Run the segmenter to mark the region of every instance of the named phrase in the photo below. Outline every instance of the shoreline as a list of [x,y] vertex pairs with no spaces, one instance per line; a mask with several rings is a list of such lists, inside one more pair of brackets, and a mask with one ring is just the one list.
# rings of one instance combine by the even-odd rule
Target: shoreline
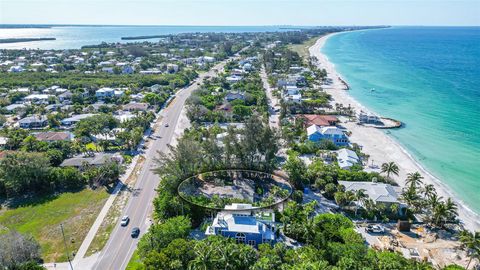
[[[352,122],[341,123],[353,134],[350,137],[351,141],[360,144],[364,152],[370,155],[369,161],[375,162],[378,167],[382,164],[377,162],[388,162],[393,161],[399,166],[399,176],[392,176],[393,180],[402,187],[404,187],[407,174],[416,171],[420,172],[424,178],[423,181],[426,184],[433,184],[439,196],[441,196],[445,199],[451,197],[458,206],[458,217],[466,229],[472,231],[480,229],[480,216],[471,209],[457,196],[438,178],[431,173],[418,161],[397,141],[383,131],[375,128],[360,126]],[[309,55],[317,57],[319,68],[324,68],[327,72],[328,76],[333,82],[330,87],[324,89],[325,92],[331,95],[333,104],[340,103],[346,106],[350,105],[357,111],[363,110],[372,111],[360,103],[348,94],[348,90],[344,90],[344,79],[335,69],[334,64],[330,62],[327,56],[320,51],[329,37],[343,32],[328,34],[319,38],[313,46],[309,48]]]

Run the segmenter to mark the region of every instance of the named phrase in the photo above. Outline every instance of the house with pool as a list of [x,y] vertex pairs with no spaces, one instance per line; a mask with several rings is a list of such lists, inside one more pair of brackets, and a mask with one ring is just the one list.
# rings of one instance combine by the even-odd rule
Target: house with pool
[[[218,212],[211,225],[207,227],[205,235],[219,235],[235,239],[236,243],[241,243],[250,245],[257,248],[259,244],[265,243],[274,244],[276,241],[276,229],[272,222],[268,222],[264,221],[256,215],[253,215],[251,210],[246,207],[252,205],[238,204],[233,204],[232,206],[227,206],[225,211]],[[241,211],[242,208],[246,210]]]

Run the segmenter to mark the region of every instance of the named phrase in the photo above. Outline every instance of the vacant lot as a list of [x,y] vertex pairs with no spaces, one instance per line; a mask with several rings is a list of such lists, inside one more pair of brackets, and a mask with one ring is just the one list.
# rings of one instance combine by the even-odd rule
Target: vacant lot
[[309,56],[309,51],[308,49],[315,44],[319,37],[315,37],[305,41],[305,42],[301,44],[289,45],[288,48],[293,51],[298,53],[300,57],[302,57],[304,61],[308,61],[307,60],[310,55]]
[[26,202],[12,209],[4,209],[0,210],[0,232],[9,229],[14,229],[22,233],[28,233],[34,236],[41,245],[43,258],[45,262],[57,262],[66,261],[65,248],[60,228],[60,224],[64,224],[65,234],[70,252],[78,250],[79,247],[107,198],[109,194],[103,189],[93,190],[87,189],[77,192],[69,192],[63,193],[57,196],[48,196],[37,200]]

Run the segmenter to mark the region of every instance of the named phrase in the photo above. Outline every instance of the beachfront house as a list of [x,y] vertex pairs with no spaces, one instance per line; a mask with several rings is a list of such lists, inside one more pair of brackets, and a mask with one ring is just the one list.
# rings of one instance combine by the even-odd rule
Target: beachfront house
[[348,170],[349,169],[353,166],[357,164],[360,164],[360,160],[356,153],[354,151],[347,149],[343,148],[335,152],[337,152],[337,160],[338,166],[342,169]]
[[349,143],[348,137],[343,130],[335,126],[324,126],[312,125],[307,128],[307,135],[309,140],[313,142],[319,142],[323,140],[329,140],[333,142],[337,146],[347,146]]
[[[338,181],[339,184],[344,186],[346,191],[350,191],[355,192],[361,190],[371,199],[377,204],[383,204],[388,210],[392,204],[399,204],[399,214],[404,215],[406,212],[406,205],[402,204],[399,200],[401,192],[401,188],[393,186],[388,184],[375,182],[368,182],[346,181]],[[357,202],[358,206],[363,207],[362,202]]]
[[303,121],[304,128],[312,125],[323,126],[335,126],[339,121],[337,117],[333,115],[327,115],[307,114],[301,114],[295,116],[295,121]]
[[[206,235],[219,235],[235,239],[236,243],[247,244],[257,248],[259,244],[265,243],[274,244],[276,241],[275,230],[273,226],[261,221],[252,215],[250,211],[230,211],[226,210],[218,213],[210,226],[208,226],[205,232]],[[231,207],[227,206],[226,209],[233,209],[238,210],[238,206],[243,208],[244,204],[233,204]]]
[[380,118],[376,115],[372,113],[368,112],[361,111],[358,115],[358,119],[359,123],[366,124],[376,124],[381,123],[381,122]]

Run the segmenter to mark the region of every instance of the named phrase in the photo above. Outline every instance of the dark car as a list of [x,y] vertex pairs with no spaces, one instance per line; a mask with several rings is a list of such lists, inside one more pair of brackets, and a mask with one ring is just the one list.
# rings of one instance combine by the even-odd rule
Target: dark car
[[138,227],[134,227],[132,230],[131,235],[132,238],[137,238],[139,236],[140,230]]

